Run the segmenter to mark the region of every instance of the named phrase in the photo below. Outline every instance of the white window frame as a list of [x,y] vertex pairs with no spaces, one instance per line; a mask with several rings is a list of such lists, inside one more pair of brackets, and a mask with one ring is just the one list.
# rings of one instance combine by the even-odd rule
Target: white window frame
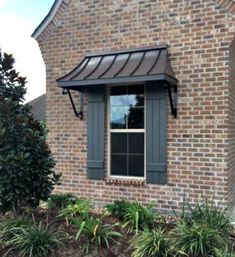
[[[107,171],[108,177],[114,178],[127,179],[132,179],[145,180],[146,178],[146,84],[144,83],[137,83],[133,84],[128,83],[124,84],[109,85],[106,92],[107,94],[107,144],[107,156],[108,154],[107,163]],[[110,97],[111,89],[112,87],[123,86],[127,86],[127,87],[131,86],[135,86],[136,85],[143,85],[144,89],[144,129],[111,129],[110,126]],[[144,133],[144,176],[142,177],[132,176],[112,175],[111,172],[111,132],[113,132],[114,131],[118,133],[119,132],[128,133],[128,132],[132,133],[136,132],[137,133],[139,132]]]

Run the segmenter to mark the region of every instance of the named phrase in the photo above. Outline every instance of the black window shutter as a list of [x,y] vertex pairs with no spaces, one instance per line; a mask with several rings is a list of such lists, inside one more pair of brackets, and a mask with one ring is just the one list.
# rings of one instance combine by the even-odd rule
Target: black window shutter
[[158,82],[152,82],[147,84],[146,89],[146,182],[154,184],[167,184],[167,100],[167,91],[165,87],[155,84]]
[[88,179],[100,180],[104,179],[104,92],[105,92],[103,87],[91,88],[93,89],[88,91],[88,149],[87,172]]

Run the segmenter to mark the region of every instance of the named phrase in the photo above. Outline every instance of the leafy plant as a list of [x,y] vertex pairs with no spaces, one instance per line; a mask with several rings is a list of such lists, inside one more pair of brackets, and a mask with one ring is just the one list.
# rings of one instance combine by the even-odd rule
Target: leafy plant
[[235,257],[235,253],[231,251],[223,249],[222,250],[220,249],[221,250],[216,249],[214,254],[213,257]]
[[227,238],[224,238],[218,229],[209,226],[205,223],[195,223],[189,224],[183,221],[178,223],[173,233],[174,243],[174,247],[178,255],[184,255],[192,257],[206,257],[210,256],[218,249],[225,249],[227,245]]
[[220,204],[216,205],[214,201],[209,201],[206,199],[201,202],[201,204],[198,200],[195,207],[193,207],[190,205],[188,205],[189,213],[189,222],[202,223],[206,224],[212,228],[218,229],[220,232],[224,234],[224,236],[228,236],[231,229],[231,226],[228,214],[226,209],[221,207]]
[[102,247],[109,248],[110,244],[110,242],[114,240],[114,238],[119,237],[122,235],[118,232],[113,229],[119,225],[117,224],[103,224],[103,220],[104,216],[103,216],[99,218],[95,218],[91,216],[92,217],[87,217],[85,220],[81,219],[77,219],[77,224],[79,227],[79,229],[76,235],[76,240],[79,240],[83,234],[87,239],[84,244],[83,251],[86,255],[87,254],[89,253],[92,247],[94,247],[96,251],[98,247]]
[[47,201],[47,205],[49,209],[54,209],[59,210],[65,208],[65,207],[73,202],[73,195],[70,193],[62,194],[63,193],[59,194],[51,194],[48,199]]
[[60,215],[64,217],[66,217],[65,218],[68,224],[70,221],[72,222],[74,218],[75,217],[79,216],[84,217],[88,216],[89,213],[91,209],[91,203],[89,200],[77,199],[75,202],[68,205],[63,209],[61,210]]
[[141,204],[137,202],[133,202],[127,209],[127,212],[124,218],[125,218],[125,222],[123,226],[123,227],[127,227],[129,228],[129,232],[134,232],[137,234],[139,230],[142,230],[153,227],[155,221],[160,218],[160,215],[156,214],[153,209],[152,205],[145,207]]
[[115,201],[111,204],[107,205],[106,208],[113,216],[118,218],[120,219],[124,219],[124,218],[127,213],[128,206],[129,208],[131,204],[131,203],[127,201],[123,200],[117,200]]
[[10,247],[8,251],[5,255],[9,253],[9,251],[16,249],[16,248],[20,250],[22,256],[35,257],[47,256],[54,251],[54,248],[59,245],[63,244],[62,241],[65,237],[61,230],[52,230],[47,226],[43,226],[42,222],[40,222],[39,225],[35,224],[32,226],[25,226],[16,228],[12,228],[13,237],[7,242]]
[[175,206],[171,206],[173,213],[178,220],[185,220],[189,218],[189,213],[188,206],[190,206],[191,207],[186,198],[184,194],[182,204],[180,207],[182,209],[178,210],[177,210],[173,207]]
[[131,245],[134,250],[133,254],[131,255],[134,257],[168,257],[172,256],[171,246],[171,242],[169,238],[166,234],[164,230],[164,229],[159,228],[159,229],[143,231],[136,235],[135,235],[131,241]]
[[35,207],[39,205],[40,200],[46,201],[49,195],[52,191],[54,187],[58,183],[60,176],[54,172],[54,167],[55,163],[51,152],[46,142],[47,130],[44,124],[34,119],[27,104],[23,104],[24,98],[26,91],[25,85],[27,80],[20,76],[14,68],[14,59],[12,55],[4,54],[0,51],[0,212],[4,212],[11,210],[19,213],[24,206]]
[[23,216],[19,216],[17,217],[11,218],[6,220],[1,223],[0,224],[0,241],[3,246],[7,246],[8,245],[8,241],[11,240],[15,233],[18,228],[30,226],[33,224],[32,220],[27,217]]

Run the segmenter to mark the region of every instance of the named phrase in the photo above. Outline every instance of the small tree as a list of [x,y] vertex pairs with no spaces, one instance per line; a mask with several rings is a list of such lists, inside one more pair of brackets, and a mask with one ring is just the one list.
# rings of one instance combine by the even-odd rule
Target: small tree
[[54,186],[58,183],[60,175],[56,174],[53,169],[55,164],[50,150],[46,142],[47,131],[45,125],[41,122],[37,121],[31,114],[29,105],[23,105],[24,97],[26,90],[25,85],[27,80],[20,76],[15,70],[13,66],[15,61],[12,55],[3,54],[0,49],[0,212],[11,210],[19,211],[24,206],[37,207],[41,199],[46,201]]

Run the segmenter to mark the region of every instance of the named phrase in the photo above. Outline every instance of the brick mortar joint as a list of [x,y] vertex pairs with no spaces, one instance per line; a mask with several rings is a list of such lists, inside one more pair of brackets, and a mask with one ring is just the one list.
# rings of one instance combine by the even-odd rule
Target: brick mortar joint
[[126,178],[117,178],[109,177],[105,179],[105,183],[108,184],[113,184],[124,185],[141,186],[145,186],[146,184],[145,179]]

